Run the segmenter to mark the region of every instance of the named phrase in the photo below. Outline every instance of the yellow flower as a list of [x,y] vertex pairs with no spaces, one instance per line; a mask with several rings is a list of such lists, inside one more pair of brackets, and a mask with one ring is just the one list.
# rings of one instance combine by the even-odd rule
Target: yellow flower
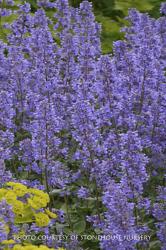
[[2,244],[7,245],[14,244],[15,242],[15,241],[11,239],[12,240],[6,240],[2,241]]
[[9,204],[12,204],[16,199],[17,201],[17,197],[15,193],[13,192],[15,191],[9,190],[8,190],[4,197]]
[[22,249],[27,250],[37,250],[39,248],[37,246],[29,245],[30,246],[26,246]]
[[42,207],[38,201],[37,204],[33,198],[29,198],[28,200],[28,204],[34,209],[38,209],[42,208]]
[[49,195],[41,190],[33,189],[35,188],[30,188],[29,191],[30,193],[42,198],[46,200],[48,204],[49,200],[50,202]]
[[24,212],[24,203],[18,200],[14,201],[12,205],[13,207],[13,212],[18,215],[22,215]]
[[47,246],[41,245],[39,246],[39,250],[55,250],[52,248],[48,248]]
[[15,185],[13,189],[17,196],[21,197],[25,195],[28,191],[27,187],[22,184],[17,183],[19,184]]
[[23,246],[19,244],[18,244],[14,246],[12,250],[37,250],[38,248],[39,247],[31,245],[25,246]]
[[11,249],[14,250],[24,250],[24,246],[23,248],[22,246],[18,244],[16,245]]
[[15,186],[17,184],[14,182],[7,182],[6,185],[11,186]]
[[[53,248],[49,248],[46,246],[42,245],[38,246],[40,247],[32,245],[23,246],[18,244],[16,245],[11,249],[14,250],[54,250]],[[58,249],[60,250],[64,250],[66,249],[60,248]]]
[[50,221],[49,217],[47,217],[49,216],[41,212],[39,213],[38,213],[34,215],[35,217],[36,222],[37,226],[42,227],[44,227],[48,225]]
[[33,197],[28,199],[28,203],[31,207],[35,209],[39,209],[47,206],[47,202],[48,204],[47,200],[42,197],[36,196]]
[[24,250],[24,247],[19,244],[15,245],[14,246],[12,249],[13,250]]
[[57,214],[54,213],[47,209],[45,211],[47,215],[51,218],[55,218],[53,219],[57,218]]
[[47,206],[48,202],[50,201],[49,196],[48,194],[43,192],[42,190],[39,190],[31,188],[29,190],[30,194],[31,192],[31,196],[28,200],[28,203],[31,207],[35,209],[39,209]]
[[42,207],[46,207],[48,202],[48,200],[44,197],[42,197],[34,196],[33,199],[35,203],[38,203],[38,206]]
[[1,188],[0,191],[0,199],[1,201],[4,197],[7,191],[8,190],[6,190],[3,188]]
[[56,250],[66,250],[63,248],[59,248]]
[[24,185],[20,183],[10,182],[7,183],[8,186],[12,186],[13,187],[13,191],[15,192],[17,196],[21,197],[25,195],[28,191],[27,187]]

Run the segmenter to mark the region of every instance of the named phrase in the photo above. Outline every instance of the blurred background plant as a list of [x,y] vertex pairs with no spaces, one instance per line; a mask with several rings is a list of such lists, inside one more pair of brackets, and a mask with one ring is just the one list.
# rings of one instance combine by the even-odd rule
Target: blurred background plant
[[[159,11],[161,3],[165,0],[90,0],[93,4],[96,19],[102,26],[102,49],[104,54],[110,53],[112,50],[112,45],[115,40],[123,39],[123,33],[120,32],[120,29],[128,22],[124,19],[128,14],[128,10],[131,8],[135,8],[142,12],[148,12],[150,16],[155,18],[159,17]],[[31,0],[27,1],[31,4],[32,13],[37,9],[37,0]],[[70,4],[75,7],[79,6],[82,0],[69,0]],[[14,15],[5,18],[4,21],[13,21],[16,15]],[[5,36],[0,26],[0,37]],[[51,16],[53,11],[49,9],[47,12],[48,15]],[[17,4],[22,1],[18,0],[13,1]],[[10,8],[15,9],[15,6],[11,6]]]
[[[103,53],[110,53],[112,50],[112,45],[114,41],[118,40],[123,38],[123,34],[119,32],[121,28],[125,24],[124,17],[128,15],[128,10],[131,8],[135,8],[140,11],[143,12],[148,12],[151,16],[155,18],[159,17],[159,9],[162,2],[165,2],[161,0],[92,0],[93,5],[95,10],[96,20],[102,24],[102,45]],[[73,6],[78,6],[80,2],[83,2],[80,0],[70,0],[70,1]]]

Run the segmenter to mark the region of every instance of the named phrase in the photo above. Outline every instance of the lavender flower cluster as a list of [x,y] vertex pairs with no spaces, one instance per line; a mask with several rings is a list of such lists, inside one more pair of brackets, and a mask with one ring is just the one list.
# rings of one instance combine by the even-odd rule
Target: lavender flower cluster
[[[47,192],[52,196],[58,194],[59,200],[64,199],[67,208],[72,196],[76,204],[86,203],[88,211],[84,216],[89,224],[104,235],[128,235],[151,234],[153,230],[148,224],[145,218],[152,217],[155,225],[155,237],[160,240],[161,249],[165,249],[166,244],[164,236],[165,225],[164,202],[165,198],[164,189],[158,181],[154,181],[164,172],[166,161],[166,79],[165,75],[166,59],[166,2],[161,5],[161,17],[156,20],[145,14],[140,13],[134,9],[130,10],[128,18],[129,26],[123,29],[125,33],[125,40],[114,42],[112,55],[102,55],[100,36],[102,27],[95,20],[91,3],[83,1],[78,8],[71,7],[67,0],[45,1],[38,1],[38,9],[32,16],[30,3],[21,4],[15,12],[17,17],[8,27],[9,31],[5,41],[0,41],[0,108],[1,112],[0,121],[0,167],[4,174],[4,161],[10,165],[13,178],[9,172],[5,172],[5,181],[23,176],[34,185],[36,179],[39,185],[44,185]],[[149,246],[151,242],[142,242],[138,239],[131,241],[125,240],[121,242],[112,238],[106,239],[103,236],[100,240],[100,249],[111,250],[148,249],[143,247],[145,243]],[[145,192],[153,185],[161,192],[155,198]],[[55,11],[54,17],[48,18],[46,13],[47,7]],[[73,242],[73,246],[65,245],[66,249],[78,249],[79,242]],[[73,233],[73,228],[69,211],[66,218]],[[89,206],[93,200],[95,204],[95,209],[89,213]],[[10,163],[17,159],[18,164],[13,168]],[[5,15],[6,8],[0,8],[1,16]],[[49,247],[56,247],[53,242],[49,242]],[[6,1],[6,5],[14,4],[13,1]],[[52,198],[51,205],[55,208],[55,202]],[[160,182],[165,182],[163,177]]]

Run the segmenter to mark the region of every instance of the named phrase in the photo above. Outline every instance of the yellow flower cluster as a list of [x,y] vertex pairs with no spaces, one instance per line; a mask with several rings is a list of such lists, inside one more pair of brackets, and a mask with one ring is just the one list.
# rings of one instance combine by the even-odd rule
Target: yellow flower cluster
[[[5,199],[8,204],[12,206],[12,209],[15,215],[15,222],[17,223],[34,222],[40,227],[44,227],[48,225],[50,221],[51,218],[55,218],[58,216],[47,209],[45,209],[45,212],[39,212],[38,210],[46,207],[50,200],[49,195],[41,190],[30,188],[20,183],[10,182],[8,182],[7,184],[6,182],[7,188],[1,188],[0,191],[0,200]],[[24,202],[18,199],[21,198],[19,197],[24,198]],[[25,196],[28,195],[27,197]]]
[[48,225],[50,221],[50,220],[47,214],[45,214],[41,212],[35,214],[35,218],[37,226],[42,227],[44,227]]
[[[19,244],[14,245],[15,243],[15,241],[13,240],[5,240],[1,243],[4,245],[13,245],[15,246],[11,249],[14,250],[56,250],[52,248],[48,248],[47,246],[42,245],[38,246],[30,245],[23,246]],[[66,250],[63,248],[57,248],[59,249],[55,249],[58,250]]]
[[47,204],[50,200],[48,194],[44,193],[43,191],[32,188],[30,189],[29,190],[29,191],[31,195],[32,196],[28,199],[28,203],[31,207],[35,209],[39,209],[47,206]]
[[[11,205],[13,211],[15,215],[15,224],[26,223],[30,222],[35,222],[37,226],[41,227],[45,227],[49,224],[51,219],[57,218],[57,215],[46,208],[50,200],[48,194],[40,190],[32,188],[28,188],[28,187],[20,183],[8,182],[5,188],[0,188],[0,200],[1,202],[4,198],[8,204]],[[25,246],[18,244],[12,239],[8,240],[4,240],[3,242],[0,242],[0,245],[3,245],[4,250],[10,249],[9,248],[15,250],[66,250],[63,248],[53,249],[43,245],[38,246],[30,245],[25,245]],[[10,229],[8,224],[5,224],[6,232],[9,233]],[[18,236],[22,232],[20,227],[20,232],[18,232]],[[42,213],[41,210],[39,210],[42,209]]]
[[12,187],[13,189],[13,190],[18,197],[22,197],[23,196],[28,192],[28,188],[24,185],[20,183],[10,182],[8,182],[7,185]]
[[43,245],[37,246],[31,245],[23,246],[19,245],[15,245],[13,248],[13,250],[55,250],[52,248],[48,248],[48,247]]
[[57,219],[57,214],[54,213],[47,209],[45,209],[46,214],[51,218],[55,219],[56,217]]

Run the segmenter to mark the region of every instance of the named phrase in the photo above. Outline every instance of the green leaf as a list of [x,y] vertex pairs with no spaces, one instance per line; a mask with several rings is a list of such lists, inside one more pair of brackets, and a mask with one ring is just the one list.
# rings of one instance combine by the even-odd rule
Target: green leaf
[[71,230],[70,227],[65,227],[63,230],[65,234],[70,235],[71,234]]
[[61,207],[60,209],[63,210],[64,213],[67,213],[67,210],[65,202]]
[[150,248],[150,250],[159,250],[160,248],[160,241],[156,240],[157,241],[150,242],[149,246]]
[[33,218],[34,214],[32,210],[31,211],[31,207],[30,209],[28,205],[26,208],[25,206],[24,214],[21,216],[16,216],[15,219],[15,223],[18,224],[31,223],[35,220]]
[[81,220],[81,221],[76,222],[73,227],[73,228],[76,233],[80,233],[84,232],[86,227],[86,224],[85,220]]

